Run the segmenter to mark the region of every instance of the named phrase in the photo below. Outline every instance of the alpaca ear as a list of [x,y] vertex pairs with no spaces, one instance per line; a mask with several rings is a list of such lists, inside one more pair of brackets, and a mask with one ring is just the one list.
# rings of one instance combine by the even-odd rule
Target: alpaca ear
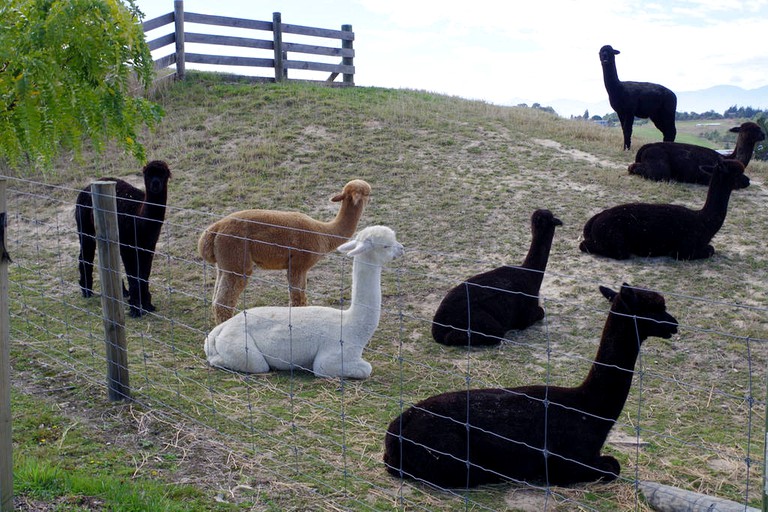
[[630,306],[634,305],[636,301],[636,288],[629,284],[623,283],[619,293],[624,303]]
[[347,252],[347,256],[355,257],[354,256],[368,252],[374,248],[374,244],[370,239],[366,239],[361,243],[358,242],[356,247],[354,247],[351,251]]
[[737,126],[730,129],[729,128],[729,132],[738,133],[741,131],[741,127],[739,126]]
[[331,198],[331,201],[334,202],[339,202],[343,200],[345,196],[343,192],[341,193],[340,193]]
[[352,250],[357,246],[358,241],[356,239],[352,239],[345,242],[337,248],[338,251],[343,253],[347,253]]
[[602,294],[608,301],[612,301],[618,294],[617,292],[609,288],[603,286],[599,286],[599,289]]

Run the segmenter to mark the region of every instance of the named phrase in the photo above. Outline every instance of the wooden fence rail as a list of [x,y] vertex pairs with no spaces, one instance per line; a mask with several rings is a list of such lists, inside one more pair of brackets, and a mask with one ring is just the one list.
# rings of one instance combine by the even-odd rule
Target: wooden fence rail
[[[341,74],[342,81],[339,85],[354,86],[354,33],[351,25],[342,25],[341,30],[325,29],[282,23],[280,12],[274,13],[272,22],[184,12],[183,0],[175,0],[173,12],[143,22],[144,33],[173,24],[175,31],[148,41],[149,49],[153,51],[175,44],[174,52],[155,60],[155,69],[159,71],[174,65],[176,78],[184,79],[186,63],[195,63],[212,65],[274,68],[274,79],[262,76],[261,80],[276,81],[288,80],[288,69],[326,72],[330,74],[325,81],[331,83]],[[189,53],[185,51],[185,43],[203,44],[272,51],[271,58],[266,58]],[[271,39],[261,39],[189,32],[185,31],[185,23],[255,30],[271,33]],[[317,38],[336,39],[341,41],[341,48],[289,42],[283,40],[284,33]],[[289,53],[342,58],[339,64],[288,59]]]

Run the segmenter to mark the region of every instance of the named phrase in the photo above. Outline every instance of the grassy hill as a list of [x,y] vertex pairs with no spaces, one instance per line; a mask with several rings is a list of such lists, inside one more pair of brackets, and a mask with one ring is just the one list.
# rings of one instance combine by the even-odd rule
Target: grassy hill
[[[43,461],[78,472],[140,484],[152,480],[168,484],[168,498],[197,509],[325,510],[329,508],[446,510],[523,508],[530,498],[540,510],[545,497],[551,509],[616,510],[636,507],[634,479],[651,480],[732,499],[759,503],[765,381],[768,256],[765,249],[767,164],[755,162],[748,169],[753,186],[734,193],[726,223],[712,242],[717,252],[711,260],[690,262],[639,258],[618,262],[580,253],[577,244],[585,221],[600,210],[626,201],[672,202],[698,208],[704,203],[705,186],[649,182],[626,174],[634,154],[622,151],[621,131],[524,108],[512,108],[415,91],[368,88],[333,89],[301,84],[255,85],[192,72],[186,81],[159,88],[154,97],[166,110],[165,121],[146,138],[148,157],[166,160],[172,169],[168,212],[151,281],[158,315],[128,322],[135,405],[106,405],[98,359],[101,322],[98,299],[82,299],[77,288],[77,244],[72,213],[77,190],[99,175],[119,176],[138,184],[138,165],[121,154],[87,155],[85,163],[62,159],[52,174],[11,176],[9,212],[19,212],[12,223],[12,321],[17,458]],[[197,237],[208,224],[233,211],[251,208],[289,209],[330,220],[338,206],[327,200],[352,178],[366,179],[374,192],[359,227],[382,223],[396,230],[407,254],[383,274],[384,309],[380,326],[365,355],[375,368],[370,380],[340,384],[302,374],[233,375],[206,367],[201,339],[211,327],[210,300],[214,272],[196,254]],[[597,286],[619,287],[624,282],[661,291],[681,325],[678,336],[670,340],[650,339],[644,347],[632,393],[615,431],[631,441],[613,440],[605,449],[623,463],[622,480],[543,492],[504,485],[453,494],[397,481],[386,475],[380,462],[384,429],[401,407],[435,393],[472,386],[512,386],[530,383],[578,384],[590,367],[608,308]],[[469,351],[436,345],[428,333],[433,312],[448,289],[476,272],[523,261],[530,242],[530,215],[537,208],[550,209],[565,223],[556,233],[541,296],[548,318],[495,349]],[[348,295],[349,263],[332,253],[310,272],[309,302],[335,306]],[[284,273],[256,271],[241,302],[244,307],[287,304]],[[658,132],[637,132],[632,147],[660,139]],[[35,419],[43,409],[52,418],[42,424]],[[186,484],[186,492],[171,491],[171,484]],[[39,315],[52,317],[40,327]]]

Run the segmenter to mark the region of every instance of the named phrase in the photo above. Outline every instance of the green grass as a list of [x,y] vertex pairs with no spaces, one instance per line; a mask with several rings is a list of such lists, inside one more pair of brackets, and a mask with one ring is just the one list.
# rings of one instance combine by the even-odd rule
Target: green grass
[[[170,485],[162,481],[159,470],[153,470],[146,477],[134,478],[135,467],[125,463],[135,457],[135,452],[107,444],[107,448],[87,423],[72,419],[71,414],[63,413],[67,403],[51,403],[32,394],[14,393],[12,403],[14,414],[14,491],[19,500],[19,506],[47,506],[46,510],[92,510],[137,511],[228,510],[223,506],[213,506],[208,498],[204,498],[203,492],[192,485]],[[173,471],[174,462],[169,459],[166,470]],[[144,443],[138,447],[143,450],[152,449],[151,445]]]
[[[644,345],[637,380],[616,430],[630,436],[641,428],[642,448],[609,442],[605,450],[621,460],[623,481],[552,490],[559,509],[650,509],[634,492],[634,476],[738,500],[750,483],[750,505],[759,504],[766,356],[766,259],[764,247],[766,163],[752,162],[748,171],[754,185],[733,195],[727,221],[714,240],[715,257],[697,262],[640,259],[618,262],[581,254],[577,247],[583,224],[595,212],[620,202],[649,201],[701,206],[707,191],[701,186],[650,182],[626,174],[634,154],[621,151],[622,132],[529,109],[501,107],[423,92],[362,87],[339,89],[292,83],[255,85],[192,72],[185,82],[172,84],[155,93],[168,115],[156,132],[144,134],[149,157],[167,160],[172,168],[168,213],[153,268],[151,287],[158,315],[126,322],[134,404],[110,405],[104,391],[103,335],[99,299],[83,300],[77,287],[77,246],[72,211],[77,190],[96,176],[113,175],[139,183],[137,164],[119,153],[94,155],[83,163],[62,159],[53,173],[9,180],[12,324],[14,384],[14,438],[19,476],[31,462],[57,492],[49,500],[108,499],[51,474],[121,483],[115,494],[150,496],[153,504],[165,499],[188,509],[327,510],[328,506],[355,510],[426,509],[430,510],[503,509],[514,506],[510,486],[490,486],[457,496],[389,478],[381,463],[383,431],[404,404],[467,385],[512,386],[533,383],[578,384],[589,368],[608,308],[596,285],[619,286],[624,281],[664,292],[670,312],[681,322],[679,335],[670,340],[651,339]],[[381,323],[365,354],[375,370],[363,383],[318,379],[304,372],[246,376],[210,369],[203,358],[202,339],[211,326],[210,304],[214,273],[196,255],[196,241],[204,227],[229,212],[247,208],[290,209],[330,220],[338,205],[327,200],[353,177],[371,182],[374,195],[359,225],[387,224],[394,228],[407,253],[383,274],[384,305]],[[444,347],[431,341],[429,322],[445,291],[467,276],[503,264],[520,264],[530,244],[530,215],[536,208],[549,208],[565,222],[556,234],[542,291],[548,317],[496,349],[469,351]],[[331,253],[310,272],[309,295],[312,304],[334,305],[349,292],[349,262]],[[283,272],[256,271],[240,303],[244,307],[286,304],[287,285]],[[658,131],[637,128],[632,147],[660,139]],[[25,497],[42,496],[32,487],[16,488]],[[756,461],[747,474],[746,455]]]

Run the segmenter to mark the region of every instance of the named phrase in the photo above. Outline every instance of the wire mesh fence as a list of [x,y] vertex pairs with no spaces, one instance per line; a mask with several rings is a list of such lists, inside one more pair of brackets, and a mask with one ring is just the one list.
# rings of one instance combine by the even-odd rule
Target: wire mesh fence
[[[299,509],[317,500],[330,507],[359,510],[496,510],[510,508],[581,510],[649,509],[641,488],[648,481],[731,500],[744,506],[760,504],[763,467],[766,355],[764,330],[768,316],[766,308],[721,298],[688,296],[673,289],[663,291],[668,311],[678,319],[677,333],[669,339],[649,338],[639,352],[628,397],[601,453],[617,458],[622,467],[617,480],[567,486],[510,477],[504,485],[442,488],[412,479],[401,480],[388,474],[382,459],[388,423],[419,401],[445,392],[534,385],[578,387],[592,367],[610,305],[599,293],[598,284],[618,289],[622,283],[605,283],[553,272],[546,273],[539,302],[547,312],[543,320],[523,331],[510,331],[498,346],[482,348],[450,347],[433,342],[430,333],[435,307],[446,291],[461,281],[445,269],[461,268],[463,277],[496,264],[406,243],[405,255],[382,268],[382,318],[362,357],[374,367],[370,378],[362,380],[317,378],[306,368],[251,375],[208,366],[202,343],[214,325],[211,304],[216,268],[203,262],[194,249],[203,229],[222,215],[170,206],[156,250],[149,285],[157,310],[125,321],[133,404],[117,419],[134,426],[137,412],[174,425],[178,437],[193,433],[200,448],[224,453],[241,472],[216,484],[232,496],[240,489],[265,488],[254,500],[285,500]],[[9,181],[7,245],[13,261],[10,267],[10,325],[13,364],[61,376],[61,385],[93,390],[91,410],[105,406],[106,368],[102,312],[98,299],[82,297],[78,282],[78,240],[74,220],[75,189],[11,177]],[[352,281],[352,260],[334,251],[312,268],[306,292],[311,304],[340,308],[349,303]],[[255,270],[237,307],[288,306],[289,288],[283,271]],[[510,411],[498,411],[499,421],[515,421]],[[413,290],[421,290],[428,300],[414,300]],[[435,439],[445,433],[435,427]]]

